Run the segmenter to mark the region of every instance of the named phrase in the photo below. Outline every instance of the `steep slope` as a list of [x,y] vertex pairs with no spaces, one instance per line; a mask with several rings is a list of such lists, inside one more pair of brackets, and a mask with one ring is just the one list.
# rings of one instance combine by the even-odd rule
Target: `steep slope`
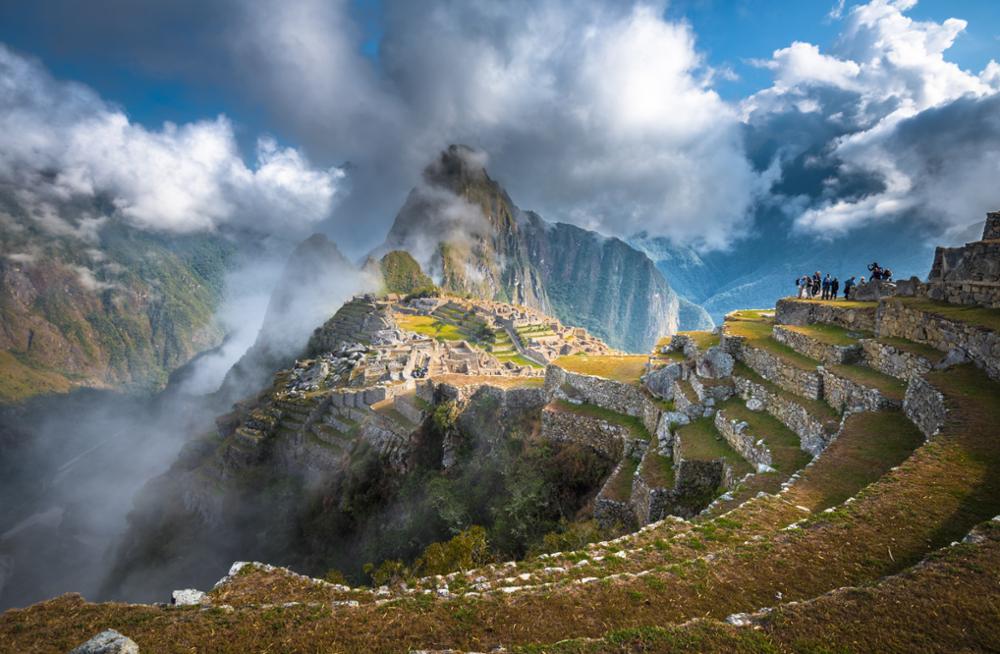
[[334,314],[341,304],[354,293],[367,288],[360,271],[344,257],[336,245],[324,235],[316,234],[299,244],[290,255],[278,284],[271,296],[260,331],[253,345],[227,373],[217,394],[223,401],[234,401],[257,391],[269,382],[274,371],[288,366],[303,350],[313,330]]
[[395,250],[387,253],[379,260],[369,259],[365,266],[365,270],[380,276],[381,290],[388,293],[410,294],[433,290],[434,286],[433,280],[424,273],[419,264],[408,252],[401,250]]
[[235,246],[218,236],[170,237],[145,233],[111,221],[85,233],[55,233],[11,209],[0,223],[0,377],[0,401],[18,401],[45,392],[64,392],[78,386],[152,389],[164,386],[169,372],[220,340],[221,334],[212,317],[221,298],[224,273],[234,258]]
[[397,249],[407,249],[449,291],[527,305],[552,314],[568,324],[582,325],[614,346],[632,351],[647,351],[658,335],[683,329],[699,329],[711,326],[709,316],[690,304],[684,305],[648,257],[618,239],[610,238],[570,225],[548,223],[535,214],[518,209],[504,189],[486,173],[482,155],[462,146],[452,146],[424,171],[423,183],[411,191],[379,253]]

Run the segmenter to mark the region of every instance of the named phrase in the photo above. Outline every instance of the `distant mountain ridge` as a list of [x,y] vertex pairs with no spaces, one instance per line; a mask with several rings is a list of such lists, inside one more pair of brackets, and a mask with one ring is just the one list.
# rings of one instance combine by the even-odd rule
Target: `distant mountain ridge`
[[395,250],[408,250],[446,291],[527,305],[555,316],[567,324],[583,326],[615,347],[633,351],[647,351],[659,336],[685,329],[706,329],[713,324],[706,311],[679,297],[649,257],[621,240],[563,223],[549,223],[533,212],[520,210],[503,188],[486,173],[481,154],[463,146],[451,146],[424,170],[423,183],[410,192],[384,243],[372,256]]

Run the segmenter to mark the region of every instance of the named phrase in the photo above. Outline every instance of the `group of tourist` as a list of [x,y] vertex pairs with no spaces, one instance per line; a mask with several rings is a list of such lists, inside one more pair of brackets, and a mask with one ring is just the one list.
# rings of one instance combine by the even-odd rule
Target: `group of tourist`
[[[828,273],[823,277],[818,270],[812,275],[805,275],[795,280],[798,299],[812,299],[837,300],[841,287],[841,282],[837,277],[833,277]],[[892,271],[886,268],[881,267],[876,261],[868,266],[873,281],[891,281]],[[860,284],[866,284],[866,279],[863,275],[858,282],[854,276],[850,276],[843,284],[843,299],[850,299],[852,290]]]

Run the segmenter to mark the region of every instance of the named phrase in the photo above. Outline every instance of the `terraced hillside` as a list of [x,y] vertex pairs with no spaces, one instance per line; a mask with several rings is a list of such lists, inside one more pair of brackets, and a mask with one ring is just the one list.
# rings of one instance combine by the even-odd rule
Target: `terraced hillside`
[[[527,422],[542,441],[583,445],[613,465],[593,499],[592,515],[605,529],[626,528],[618,538],[588,542],[569,530],[548,537],[521,560],[485,562],[477,554],[431,576],[404,570],[381,585],[349,586],[258,563],[238,563],[206,594],[181,595],[178,605],[94,604],[72,594],[0,616],[0,649],[29,652],[65,651],[109,627],[134,639],[142,651],[241,651],[784,652],[890,651],[907,652],[996,651],[1000,646],[1000,441],[1000,378],[991,348],[997,343],[1000,309],[959,307],[921,298],[889,296],[877,302],[780,301],[775,309],[734,312],[718,332],[688,332],[660,342],[651,357],[566,357],[547,367],[543,386],[520,390],[541,417]],[[442,378],[418,387],[417,394],[375,403],[361,411],[397,423],[401,435],[430,413],[473,393],[487,393],[491,406],[513,407],[516,395],[478,383],[464,388]],[[327,440],[358,437],[343,407],[316,404],[308,393],[290,404],[285,400],[238,429],[253,425]],[[463,317],[444,307],[439,317],[459,329],[470,329]],[[495,420],[483,415],[472,426],[489,432]]]

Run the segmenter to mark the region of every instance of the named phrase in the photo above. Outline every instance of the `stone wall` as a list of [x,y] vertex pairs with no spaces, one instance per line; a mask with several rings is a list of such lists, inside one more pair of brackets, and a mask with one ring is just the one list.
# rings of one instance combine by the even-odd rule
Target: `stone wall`
[[[651,485],[641,474],[642,464],[633,480],[630,503],[638,525],[642,526],[662,519],[668,515],[672,515],[681,510],[676,504],[676,493],[673,488]],[[644,456],[651,456],[650,452],[655,452],[655,448],[649,448]]]
[[1000,381],[1000,333],[966,323],[956,322],[934,314],[911,308],[901,299],[891,299],[882,302],[879,309],[880,319],[878,336],[897,337],[929,345],[944,352],[957,348],[961,350],[993,379]]
[[835,422],[826,423],[810,413],[800,404],[782,396],[770,392],[763,386],[745,378],[735,377],[736,390],[740,397],[746,401],[754,400],[760,403],[762,408],[799,436],[801,449],[813,455],[819,454],[836,436],[841,426]]
[[754,437],[749,430],[749,425],[745,422],[729,418],[723,410],[719,410],[714,418],[715,427],[728,443],[760,472],[770,470],[773,462],[771,453],[764,442]]
[[737,350],[736,358],[740,360],[762,377],[790,392],[811,399],[821,399],[823,393],[822,378],[818,370],[804,370],[762,349],[750,346],[742,339],[728,338]]
[[989,212],[987,215],[986,222],[984,227],[983,240],[996,240],[1000,239],[1000,212]]
[[838,325],[847,329],[867,331],[874,331],[876,323],[876,306],[858,308],[832,304],[824,304],[797,300],[790,298],[784,298],[777,301],[775,320],[776,324],[801,325],[821,323]]
[[609,497],[609,488],[621,472],[625,463],[624,458],[614,469],[599,492],[594,502],[594,518],[602,528],[607,529],[623,526],[631,531],[637,527],[637,519],[630,500],[623,501]]
[[895,347],[886,343],[882,343],[875,339],[862,339],[861,344],[863,349],[865,362],[869,367],[882,373],[905,381],[917,376],[925,374],[933,368],[932,363],[927,359],[921,356]]
[[832,407],[839,412],[852,411],[875,411],[900,408],[901,404],[898,400],[891,399],[883,395],[878,389],[866,386],[840,376],[827,369],[820,369],[823,377],[824,399]]
[[552,407],[545,407],[542,412],[542,436],[548,440],[575,442],[589,446],[602,455],[612,460],[618,460],[624,457],[627,443],[633,440],[629,428],[596,418],[567,411],[562,411]]
[[684,518],[691,518],[702,510],[707,502],[700,504],[694,500],[710,500],[715,497],[717,489],[721,487],[731,489],[736,482],[731,466],[722,459],[708,461],[700,461],[680,460],[676,467],[676,483],[674,489],[674,496],[676,501],[674,514]]
[[838,364],[853,363],[859,361],[862,353],[861,345],[834,345],[823,343],[807,335],[801,333],[783,325],[775,325],[773,331],[773,338],[780,343],[784,344],[803,355],[827,364]]
[[907,418],[913,422],[927,438],[936,435],[947,417],[947,412],[944,395],[925,379],[921,377],[915,377],[910,380],[903,404],[903,408]]
[[687,377],[686,366],[682,363],[678,362],[674,362],[650,372],[643,376],[643,384],[649,391],[655,395],[668,400],[673,399],[674,395],[673,387],[674,381]]
[[680,381],[674,381],[674,402],[677,412],[685,416],[689,420],[694,420],[703,417],[710,416],[714,410],[712,407],[706,407],[698,402],[697,398],[693,399],[689,398],[682,388]]
[[649,433],[653,434],[657,430],[661,413],[660,408],[652,401],[643,388],[635,385],[583,374],[567,372],[557,366],[551,365],[546,370],[545,389],[549,397],[590,404],[618,413],[639,418]]
[[734,389],[730,379],[723,380],[703,379],[693,374],[688,380],[699,401],[706,406],[714,406],[730,398],[734,393]]

